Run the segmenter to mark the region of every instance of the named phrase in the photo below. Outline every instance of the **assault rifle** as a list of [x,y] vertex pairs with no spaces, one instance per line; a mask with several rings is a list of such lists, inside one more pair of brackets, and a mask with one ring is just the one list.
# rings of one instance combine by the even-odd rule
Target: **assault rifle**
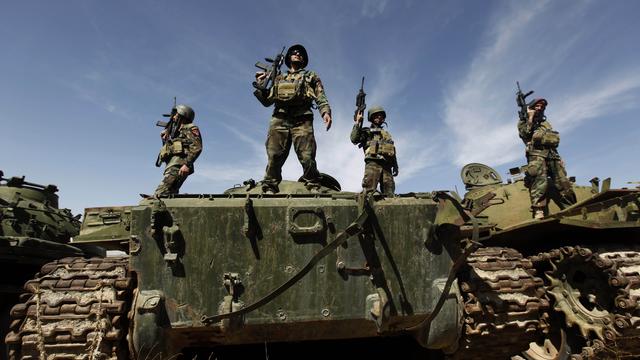
[[516,99],[517,105],[520,109],[518,112],[519,117],[520,121],[522,121],[527,122],[528,118],[527,112],[527,108],[526,97],[534,93],[533,89],[525,94],[524,95],[521,89],[518,81],[515,83],[517,84],[517,88]]
[[[361,87],[356,97],[356,109],[354,115],[354,121],[357,117],[358,113],[362,112],[364,115],[364,111],[366,108],[366,101],[365,103],[366,94],[363,88],[365,76],[362,77]],[[363,121],[358,124],[360,128],[363,126]]]
[[[170,113],[161,115],[164,117],[169,117],[169,121],[166,122],[162,121],[157,121],[156,126],[163,127],[166,135],[162,137],[163,146],[169,141],[177,136],[180,125],[174,120],[174,116],[177,112],[176,103],[176,97],[174,97],[173,106]],[[162,163],[161,153],[159,153],[155,163],[156,167],[160,167]]]
[[262,92],[268,92],[274,84],[276,78],[280,73],[280,68],[284,61],[284,53],[285,47],[283,47],[280,53],[274,58],[264,58],[271,65],[258,62],[256,62],[255,66],[260,69],[264,71],[266,75],[263,79],[255,81],[252,84],[256,89]]

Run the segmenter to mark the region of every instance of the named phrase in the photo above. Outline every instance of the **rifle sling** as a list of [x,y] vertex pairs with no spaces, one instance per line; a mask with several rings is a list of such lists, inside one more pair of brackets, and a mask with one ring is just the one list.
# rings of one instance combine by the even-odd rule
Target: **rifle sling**
[[288,280],[265,296],[253,303],[237,311],[211,316],[203,315],[201,321],[206,325],[210,325],[218,322],[224,319],[240,316],[253,311],[261,307],[270,302],[292,286],[305,276],[319,261],[345,242],[350,238],[361,233],[364,229],[364,225],[367,221],[369,216],[369,209],[366,204],[364,209],[354,221],[330,243],[328,244],[315,254],[306,265]]

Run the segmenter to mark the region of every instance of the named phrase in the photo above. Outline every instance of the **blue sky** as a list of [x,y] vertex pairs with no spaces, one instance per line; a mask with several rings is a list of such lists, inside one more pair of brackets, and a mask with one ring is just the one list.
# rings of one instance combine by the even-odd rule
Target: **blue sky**
[[[387,109],[389,128],[397,143],[400,170],[396,192],[464,189],[458,178],[462,164],[481,161],[498,169],[504,178],[508,168],[524,164],[524,150],[516,131],[515,80],[548,100],[547,117],[562,136],[560,149],[569,173],[585,184],[592,177],[613,177],[615,186],[626,186],[628,181],[640,181],[639,154],[640,67],[639,24],[640,2],[636,1],[389,1],[252,1],[81,1],[15,1],[4,4],[0,19],[2,85],[0,89],[2,149],[0,167],[8,175],[25,175],[34,182],[55,183],[60,187],[61,205],[79,213],[85,207],[138,203],[138,193],[151,193],[160,181],[162,170],[153,165],[161,143],[155,123],[170,108],[173,97],[194,107],[204,141],[204,151],[196,165],[196,173],[183,185],[183,193],[217,193],[248,178],[262,179],[266,162],[264,146],[271,110],[261,106],[252,95],[254,63],[296,42],[306,45],[310,59],[308,68],[320,73],[333,111],[334,126],[326,133],[316,113],[317,162],[320,170],[337,178],[345,190],[359,191],[363,168],[362,152],[348,141],[356,93],[364,74],[368,105],[381,104]],[[297,179],[302,171],[293,152],[284,168],[284,178]]]

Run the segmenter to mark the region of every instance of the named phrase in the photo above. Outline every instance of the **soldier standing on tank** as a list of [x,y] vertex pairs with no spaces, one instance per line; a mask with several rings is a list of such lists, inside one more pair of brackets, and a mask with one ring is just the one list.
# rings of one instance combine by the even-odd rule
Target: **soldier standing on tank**
[[176,106],[171,116],[171,121],[174,121],[177,129],[173,135],[166,129],[160,133],[164,143],[159,156],[160,160],[166,163],[162,181],[155,191],[155,197],[161,197],[179,193],[180,188],[188,176],[194,173],[194,163],[202,151],[202,141],[200,132],[197,126],[193,124],[195,114],[192,108],[186,105],[181,104]]
[[576,197],[569,180],[562,160],[558,152],[558,147],[560,140],[559,133],[553,130],[544,113],[548,103],[546,99],[535,99],[527,105],[527,119],[518,121],[519,136],[526,145],[527,164],[525,175],[525,185],[529,188],[533,217],[537,219],[543,218],[548,213],[548,199],[553,199],[562,210],[576,202]]
[[[308,62],[308,56],[306,50],[302,45],[296,44],[289,48],[285,56],[285,63],[289,69],[287,73],[278,75],[275,80],[273,86],[268,94],[262,94],[266,101],[260,101],[266,106],[274,105],[274,109],[270,124],[266,145],[268,160],[264,178],[262,182],[262,188],[265,193],[278,193],[278,186],[282,179],[281,170],[288,156],[292,143],[303,170],[303,178],[308,189],[316,192],[320,186],[320,176],[315,159],[316,155],[316,143],[314,135],[312,106],[314,102],[322,117],[328,131],[332,123],[331,110],[321,80],[315,72],[306,69]],[[258,72],[255,77],[260,81],[266,76],[264,72]]]
[[395,191],[395,183],[393,177],[397,176],[399,172],[395,147],[390,133],[382,127],[386,119],[386,113],[381,106],[374,106],[368,110],[368,121],[371,122],[371,127],[362,127],[363,117],[363,112],[358,112],[354,119],[355,123],[352,130],[350,138],[353,144],[363,148],[365,156],[365,173],[362,182],[363,192],[372,192],[376,190],[378,184],[380,184],[380,191],[387,196],[393,196]]

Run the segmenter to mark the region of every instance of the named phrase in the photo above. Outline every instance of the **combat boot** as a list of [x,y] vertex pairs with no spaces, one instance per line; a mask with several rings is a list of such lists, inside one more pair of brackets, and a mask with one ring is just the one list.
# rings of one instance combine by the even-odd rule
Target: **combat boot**
[[262,186],[262,193],[270,195],[275,194],[279,192],[279,190],[276,185],[275,187],[270,185],[264,184]]
[[543,207],[538,206],[534,206],[533,205],[532,210],[533,219],[540,220],[544,218],[545,216],[545,208]]

